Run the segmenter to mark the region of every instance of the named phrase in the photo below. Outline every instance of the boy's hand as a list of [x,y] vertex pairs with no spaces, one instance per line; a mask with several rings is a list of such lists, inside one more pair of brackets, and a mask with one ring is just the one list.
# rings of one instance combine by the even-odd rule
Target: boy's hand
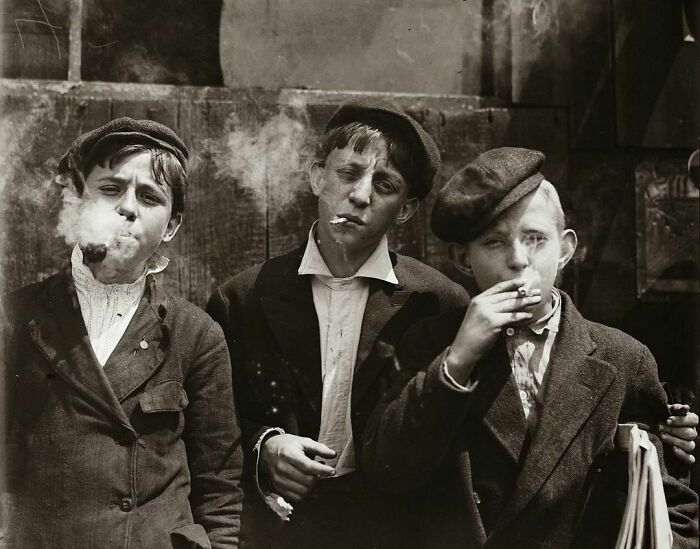
[[693,464],[696,458],[691,454],[695,449],[695,440],[697,437],[697,432],[696,428],[699,421],[698,415],[689,411],[689,405],[673,404],[668,407],[669,411],[672,415],[667,421],[665,425],[658,425],[661,432],[661,438],[664,443],[672,446],[674,454],[681,460],[688,464]]
[[540,303],[541,299],[538,288],[531,291],[535,295],[523,297],[516,290],[524,284],[522,279],[514,279],[501,282],[484,291],[472,300],[448,355],[447,362],[450,373],[458,383],[465,384],[478,360],[492,347],[503,327],[531,319],[533,315],[524,308]]
[[290,501],[297,502],[304,498],[319,479],[335,475],[335,470],[331,467],[312,459],[316,456],[329,459],[335,457],[336,452],[324,445],[309,438],[288,434],[281,434],[273,436],[266,440],[262,447],[260,457],[262,465],[276,493]]

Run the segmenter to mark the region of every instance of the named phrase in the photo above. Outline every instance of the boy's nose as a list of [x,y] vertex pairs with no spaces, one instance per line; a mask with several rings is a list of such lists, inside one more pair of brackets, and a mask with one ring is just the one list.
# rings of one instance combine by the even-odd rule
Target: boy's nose
[[528,247],[518,240],[517,240],[512,243],[508,257],[508,267],[513,270],[521,270],[529,265],[529,252]]
[[372,173],[368,172],[363,175],[354,185],[349,197],[350,201],[357,207],[365,207],[369,205],[371,200],[372,186]]
[[126,189],[118,201],[116,209],[117,213],[123,216],[129,221],[133,221],[136,219],[137,205],[137,200],[134,189]]

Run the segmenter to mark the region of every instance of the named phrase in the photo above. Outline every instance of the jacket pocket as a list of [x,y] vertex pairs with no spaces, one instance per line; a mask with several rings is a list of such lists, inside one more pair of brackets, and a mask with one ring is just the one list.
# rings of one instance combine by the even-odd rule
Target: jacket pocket
[[139,400],[140,406],[143,412],[148,414],[162,412],[178,412],[184,409],[189,403],[186,392],[179,381],[173,380],[166,380],[150,388],[139,396]]
[[172,530],[170,534],[173,549],[211,549],[211,544],[204,527],[199,524],[194,523],[190,523],[178,527]]

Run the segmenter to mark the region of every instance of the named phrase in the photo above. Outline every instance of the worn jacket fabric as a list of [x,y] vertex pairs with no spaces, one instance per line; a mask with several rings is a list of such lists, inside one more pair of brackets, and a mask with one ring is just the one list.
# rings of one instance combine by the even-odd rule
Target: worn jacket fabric
[[[478,384],[472,393],[460,393],[449,386],[441,372],[441,364],[466,312],[462,309],[418,325],[409,333],[398,354],[406,370],[370,419],[364,438],[363,464],[369,476],[387,490],[419,502],[422,515],[416,546],[450,548],[520,548],[613,547],[626,494],[626,457],[613,449],[617,423],[634,421],[653,427],[667,416],[665,395],[658,381],[656,364],[645,346],[620,331],[584,319],[563,291],[563,308],[560,329],[551,358],[542,414],[536,434],[530,437],[502,337],[476,368]],[[666,473],[663,465],[665,490],[674,537],[674,547],[698,547],[697,495]],[[652,436],[662,457],[659,440]]]
[[165,295],[150,276],[146,291],[126,332],[102,369],[90,345],[70,276],[63,272],[9,295],[4,303],[7,322],[3,348],[7,421],[8,486],[12,510],[6,530],[12,548],[143,548],[204,547],[228,548],[237,546],[242,498],[240,432],[235,414],[228,353],[221,329],[200,309],[183,300]]
[[[286,432],[318,439],[322,391],[321,362],[318,320],[313,302],[310,277],[297,275],[304,248],[244,271],[214,292],[206,311],[223,326],[231,351],[236,398],[239,406],[246,458],[246,476],[252,483],[255,461],[253,446],[263,432],[271,426],[283,428]],[[467,296],[463,289],[435,270],[411,258],[391,253],[392,263],[399,285],[370,280],[370,291],[363,320],[351,395],[352,425],[356,451],[368,416],[385,391],[393,368],[392,351],[410,325],[421,319],[466,303]],[[374,523],[387,524],[400,513],[388,503],[377,501],[374,489],[358,471],[345,477],[322,481],[305,501],[296,505],[290,523],[282,524],[251,489],[246,492],[255,498],[243,518],[243,531],[251,533],[251,545],[257,547],[276,547],[283,543],[293,547],[343,547],[384,546],[387,541],[373,535]],[[325,523],[332,537],[316,536],[317,527]],[[394,538],[394,528],[386,526],[387,537]]]

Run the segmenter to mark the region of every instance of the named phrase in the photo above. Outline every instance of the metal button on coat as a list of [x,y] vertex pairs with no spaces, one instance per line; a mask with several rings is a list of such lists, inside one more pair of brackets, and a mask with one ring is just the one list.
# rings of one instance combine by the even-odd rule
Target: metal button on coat
[[132,510],[134,506],[132,498],[124,497],[120,499],[119,504],[119,508],[124,512],[128,512]]
[[515,330],[511,327],[509,327],[508,329],[507,327],[506,334],[509,336],[513,336],[515,332]]
[[481,503],[481,500],[479,495],[475,490],[473,493],[474,499],[477,505]]

